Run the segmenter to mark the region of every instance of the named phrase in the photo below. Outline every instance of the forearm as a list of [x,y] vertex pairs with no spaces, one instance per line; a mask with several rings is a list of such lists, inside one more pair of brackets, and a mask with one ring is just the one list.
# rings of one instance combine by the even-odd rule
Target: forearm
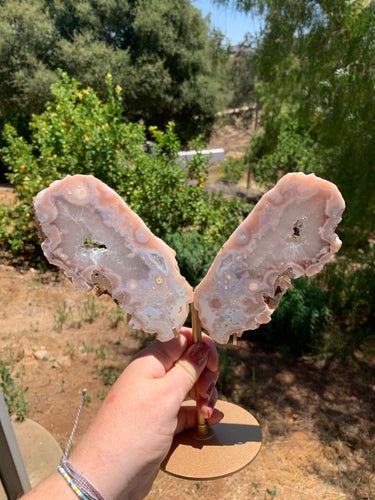
[[24,500],[35,500],[33,499],[42,500],[49,500],[52,498],[55,500],[77,500],[77,496],[66,481],[61,475],[60,473],[56,472],[45,480],[21,498]]
[[[81,474],[85,476],[101,494],[105,500],[139,500],[145,497],[151,488],[153,482],[158,472],[158,468],[151,464],[148,467],[144,465],[137,470],[132,466],[130,459],[128,465],[120,468],[118,462],[115,467],[111,467],[109,462],[98,465],[98,456],[93,461],[93,446],[86,447],[84,442],[78,445],[76,452],[69,461]],[[49,500],[52,498],[55,500],[77,500],[79,496],[70,485],[60,472],[58,470],[21,498],[24,500]],[[123,470],[121,477],[117,477],[116,470],[118,471]]]
[[[116,382],[103,403],[96,417],[69,457],[69,462],[76,471],[67,469],[74,483],[79,478],[77,471],[89,481],[105,500],[140,500],[147,495],[158,472],[162,461],[170,448],[174,434],[196,425],[196,407],[181,407],[182,403],[197,385],[200,397],[200,406],[204,409],[208,424],[213,425],[221,419],[222,415],[212,410],[216,393],[212,388],[218,373],[218,357],[212,341],[207,340],[191,345],[190,331],[184,331],[178,338],[164,344],[155,342],[132,361]],[[78,497],[60,472],[57,472],[26,496],[24,500],[38,499],[71,500]]]
[[159,469],[159,462],[147,461],[142,452],[143,448],[140,444],[141,438],[137,439],[135,430],[128,425],[126,412],[112,419],[113,426],[106,425],[106,409],[104,407],[72,453],[69,462],[86,477],[101,494],[105,500],[139,500],[145,497],[150,489]]

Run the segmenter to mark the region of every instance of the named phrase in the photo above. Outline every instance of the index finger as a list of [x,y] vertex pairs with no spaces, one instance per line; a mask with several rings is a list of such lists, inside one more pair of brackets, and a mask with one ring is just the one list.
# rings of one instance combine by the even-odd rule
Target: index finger
[[[145,366],[140,367],[143,372],[153,378],[159,378],[165,375],[181,357],[189,346],[193,344],[193,338],[192,329],[187,327],[182,327],[177,338],[171,340],[166,342],[162,342],[155,340],[135,357],[132,363],[136,364],[139,369],[141,364]],[[207,369],[215,372],[219,372],[219,365],[218,356],[215,345],[212,339],[206,335],[202,335],[202,341],[208,346],[208,354]]]
[[[208,361],[206,367],[207,369],[214,372],[218,372],[220,368],[218,354],[214,340],[209,336],[202,332],[202,342],[206,344],[209,350]],[[194,342],[192,329],[184,326],[181,330],[179,334],[186,337],[188,341],[189,345],[190,345]]]
[[[214,340],[209,336],[202,332],[202,342],[206,344],[209,350],[209,354],[207,363],[206,368],[213,372],[217,372],[220,370],[218,354]],[[182,327],[180,334],[186,336],[190,345],[194,342],[192,329],[187,327]]]

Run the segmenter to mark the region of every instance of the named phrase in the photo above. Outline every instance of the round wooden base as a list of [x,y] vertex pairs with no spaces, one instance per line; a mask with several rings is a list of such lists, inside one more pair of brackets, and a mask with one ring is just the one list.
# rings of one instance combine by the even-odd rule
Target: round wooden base
[[212,436],[205,440],[197,439],[192,431],[185,431],[175,437],[169,453],[162,464],[161,469],[170,474],[182,478],[196,480],[208,480],[223,477],[237,472],[246,466],[255,458],[261,447],[261,430],[258,422],[248,411],[237,405],[223,401],[218,401],[216,407],[224,413],[224,418],[220,423],[210,428],[213,430]]

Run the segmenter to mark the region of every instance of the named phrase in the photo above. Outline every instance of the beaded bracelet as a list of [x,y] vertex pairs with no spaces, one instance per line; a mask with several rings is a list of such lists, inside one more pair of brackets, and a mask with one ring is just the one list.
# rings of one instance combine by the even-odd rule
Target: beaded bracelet
[[83,500],[91,500],[83,494],[78,487],[72,480],[71,478],[60,465],[59,465],[57,469],[62,475],[69,485],[73,490],[76,494],[77,496]]
[[99,493],[93,485],[77,470],[70,463],[63,459],[63,457],[58,468],[58,470],[66,480],[71,488],[72,488],[79,498],[83,500],[104,500],[103,496]]
[[73,465],[69,463],[67,459],[70,446],[75,432],[85,395],[87,391],[85,388],[82,392],[82,396],[81,400],[71,434],[65,452],[60,461],[60,463],[57,469],[79,498],[83,500],[104,500],[103,496],[99,493],[89,480],[82,475],[79,471],[75,469]]

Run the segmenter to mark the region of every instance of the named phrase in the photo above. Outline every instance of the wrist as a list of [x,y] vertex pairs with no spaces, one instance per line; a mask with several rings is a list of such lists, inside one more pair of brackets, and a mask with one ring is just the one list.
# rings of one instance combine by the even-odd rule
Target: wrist
[[145,480],[144,473],[144,464],[137,466],[142,463],[138,456],[137,449],[133,449],[124,443],[120,450],[118,447],[118,443],[109,441],[111,439],[94,439],[99,435],[95,432],[92,437],[89,431],[81,440],[74,450],[69,461],[73,467],[81,473],[94,487],[102,496],[104,500],[134,500],[144,498],[145,495],[138,495],[139,491],[143,491]]
[[103,496],[84,475],[79,472],[74,466],[63,457],[62,458],[58,467],[58,471],[66,481],[70,487],[74,492],[77,496],[83,500],[105,500]]

